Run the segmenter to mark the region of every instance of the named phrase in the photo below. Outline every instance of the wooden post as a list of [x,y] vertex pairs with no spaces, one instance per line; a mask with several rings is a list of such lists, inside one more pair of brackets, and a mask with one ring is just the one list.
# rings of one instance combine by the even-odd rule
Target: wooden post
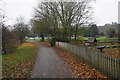
[[99,68],[99,52],[97,56],[98,56],[97,60],[98,58],[97,66],[98,64],[98,70]]
[[111,64],[112,66],[111,62],[112,64],[111,59],[111,55],[110,57],[110,75],[112,73],[111,68]]
[[114,58],[112,56],[112,69],[113,73],[112,71],[113,75],[113,79],[114,77]]
[[115,70],[114,71],[115,75],[114,73],[116,79],[116,71],[117,73],[116,68],[116,58],[114,58],[115,63],[114,64]]
[[118,68],[119,75],[118,73],[119,77],[119,80],[120,80],[120,60],[118,58],[118,63],[119,67],[118,65],[119,69]]
[[109,74],[109,62],[110,64],[109,60],[109,56],[107,56],[107,61],[108,59],[107,64],[108,62],[107,66],[108,72],[107,74]]

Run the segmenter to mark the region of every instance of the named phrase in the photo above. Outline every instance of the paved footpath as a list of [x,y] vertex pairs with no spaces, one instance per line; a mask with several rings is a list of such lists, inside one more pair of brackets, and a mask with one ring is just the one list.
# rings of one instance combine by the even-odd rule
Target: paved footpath
[[57,55],[55,51],[50,47],[46,47],[45,48],[44,43],[41,43],[35,42],[39,47],[38,55],[36,60],[35,67],[33,70],[32,75],[31,77],[34,78],[72,78],[72,75],[65,66],[64,64]]

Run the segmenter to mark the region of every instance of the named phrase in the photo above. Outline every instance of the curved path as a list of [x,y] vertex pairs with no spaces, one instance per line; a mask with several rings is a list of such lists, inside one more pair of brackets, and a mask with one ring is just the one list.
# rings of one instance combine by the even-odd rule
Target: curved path
[[39,47],[38,55],[36,60],[35,67],[32,73],[32,76],[30,77],[35,78],[72,78],[72,75],[65,66],[64,64],[57,55],[55,51],[50,47],[46,47],[45,48],[44,43],[35,42]]

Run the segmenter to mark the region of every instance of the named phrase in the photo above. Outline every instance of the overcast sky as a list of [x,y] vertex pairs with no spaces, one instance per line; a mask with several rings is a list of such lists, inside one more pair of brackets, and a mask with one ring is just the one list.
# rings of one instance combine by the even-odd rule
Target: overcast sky
[[[94,15],[93,13],[94,17],[94,22],[98,25],[104,25],[106,23],[118,22],[118,1],[120,1],[120,0],[96,0],[96,4],[95,2],[91,4],[93,7]],[[21,16],[25,17],[26,21],[28,21],[32,18],[33,14],[34,9],[33,11],[33,9],[36,5],[38,0],[5,0],[6,3],[5,10],[6,13],[5,13],[8,19],[8,22],[7,20],[6,24],[11,25],[15,23],[16,17],[17,19],[20,15]]]

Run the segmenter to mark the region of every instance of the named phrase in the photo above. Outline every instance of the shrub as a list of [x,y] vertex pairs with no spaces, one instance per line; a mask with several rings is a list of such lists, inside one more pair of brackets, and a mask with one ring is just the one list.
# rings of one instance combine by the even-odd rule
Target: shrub
[[9,29],[7,29],[4,25],[2,28],[2,49],[3,53],[7,53],[12,51],[13,49],[14,51],[14,48],[18,47],[16,45],[17,41],[18,43],[17,37],[14,33],[9,31]]
[[49,39],[49,44],[50,42],[51,46],[55,46],[55,39],[53,38],[51,39]]

